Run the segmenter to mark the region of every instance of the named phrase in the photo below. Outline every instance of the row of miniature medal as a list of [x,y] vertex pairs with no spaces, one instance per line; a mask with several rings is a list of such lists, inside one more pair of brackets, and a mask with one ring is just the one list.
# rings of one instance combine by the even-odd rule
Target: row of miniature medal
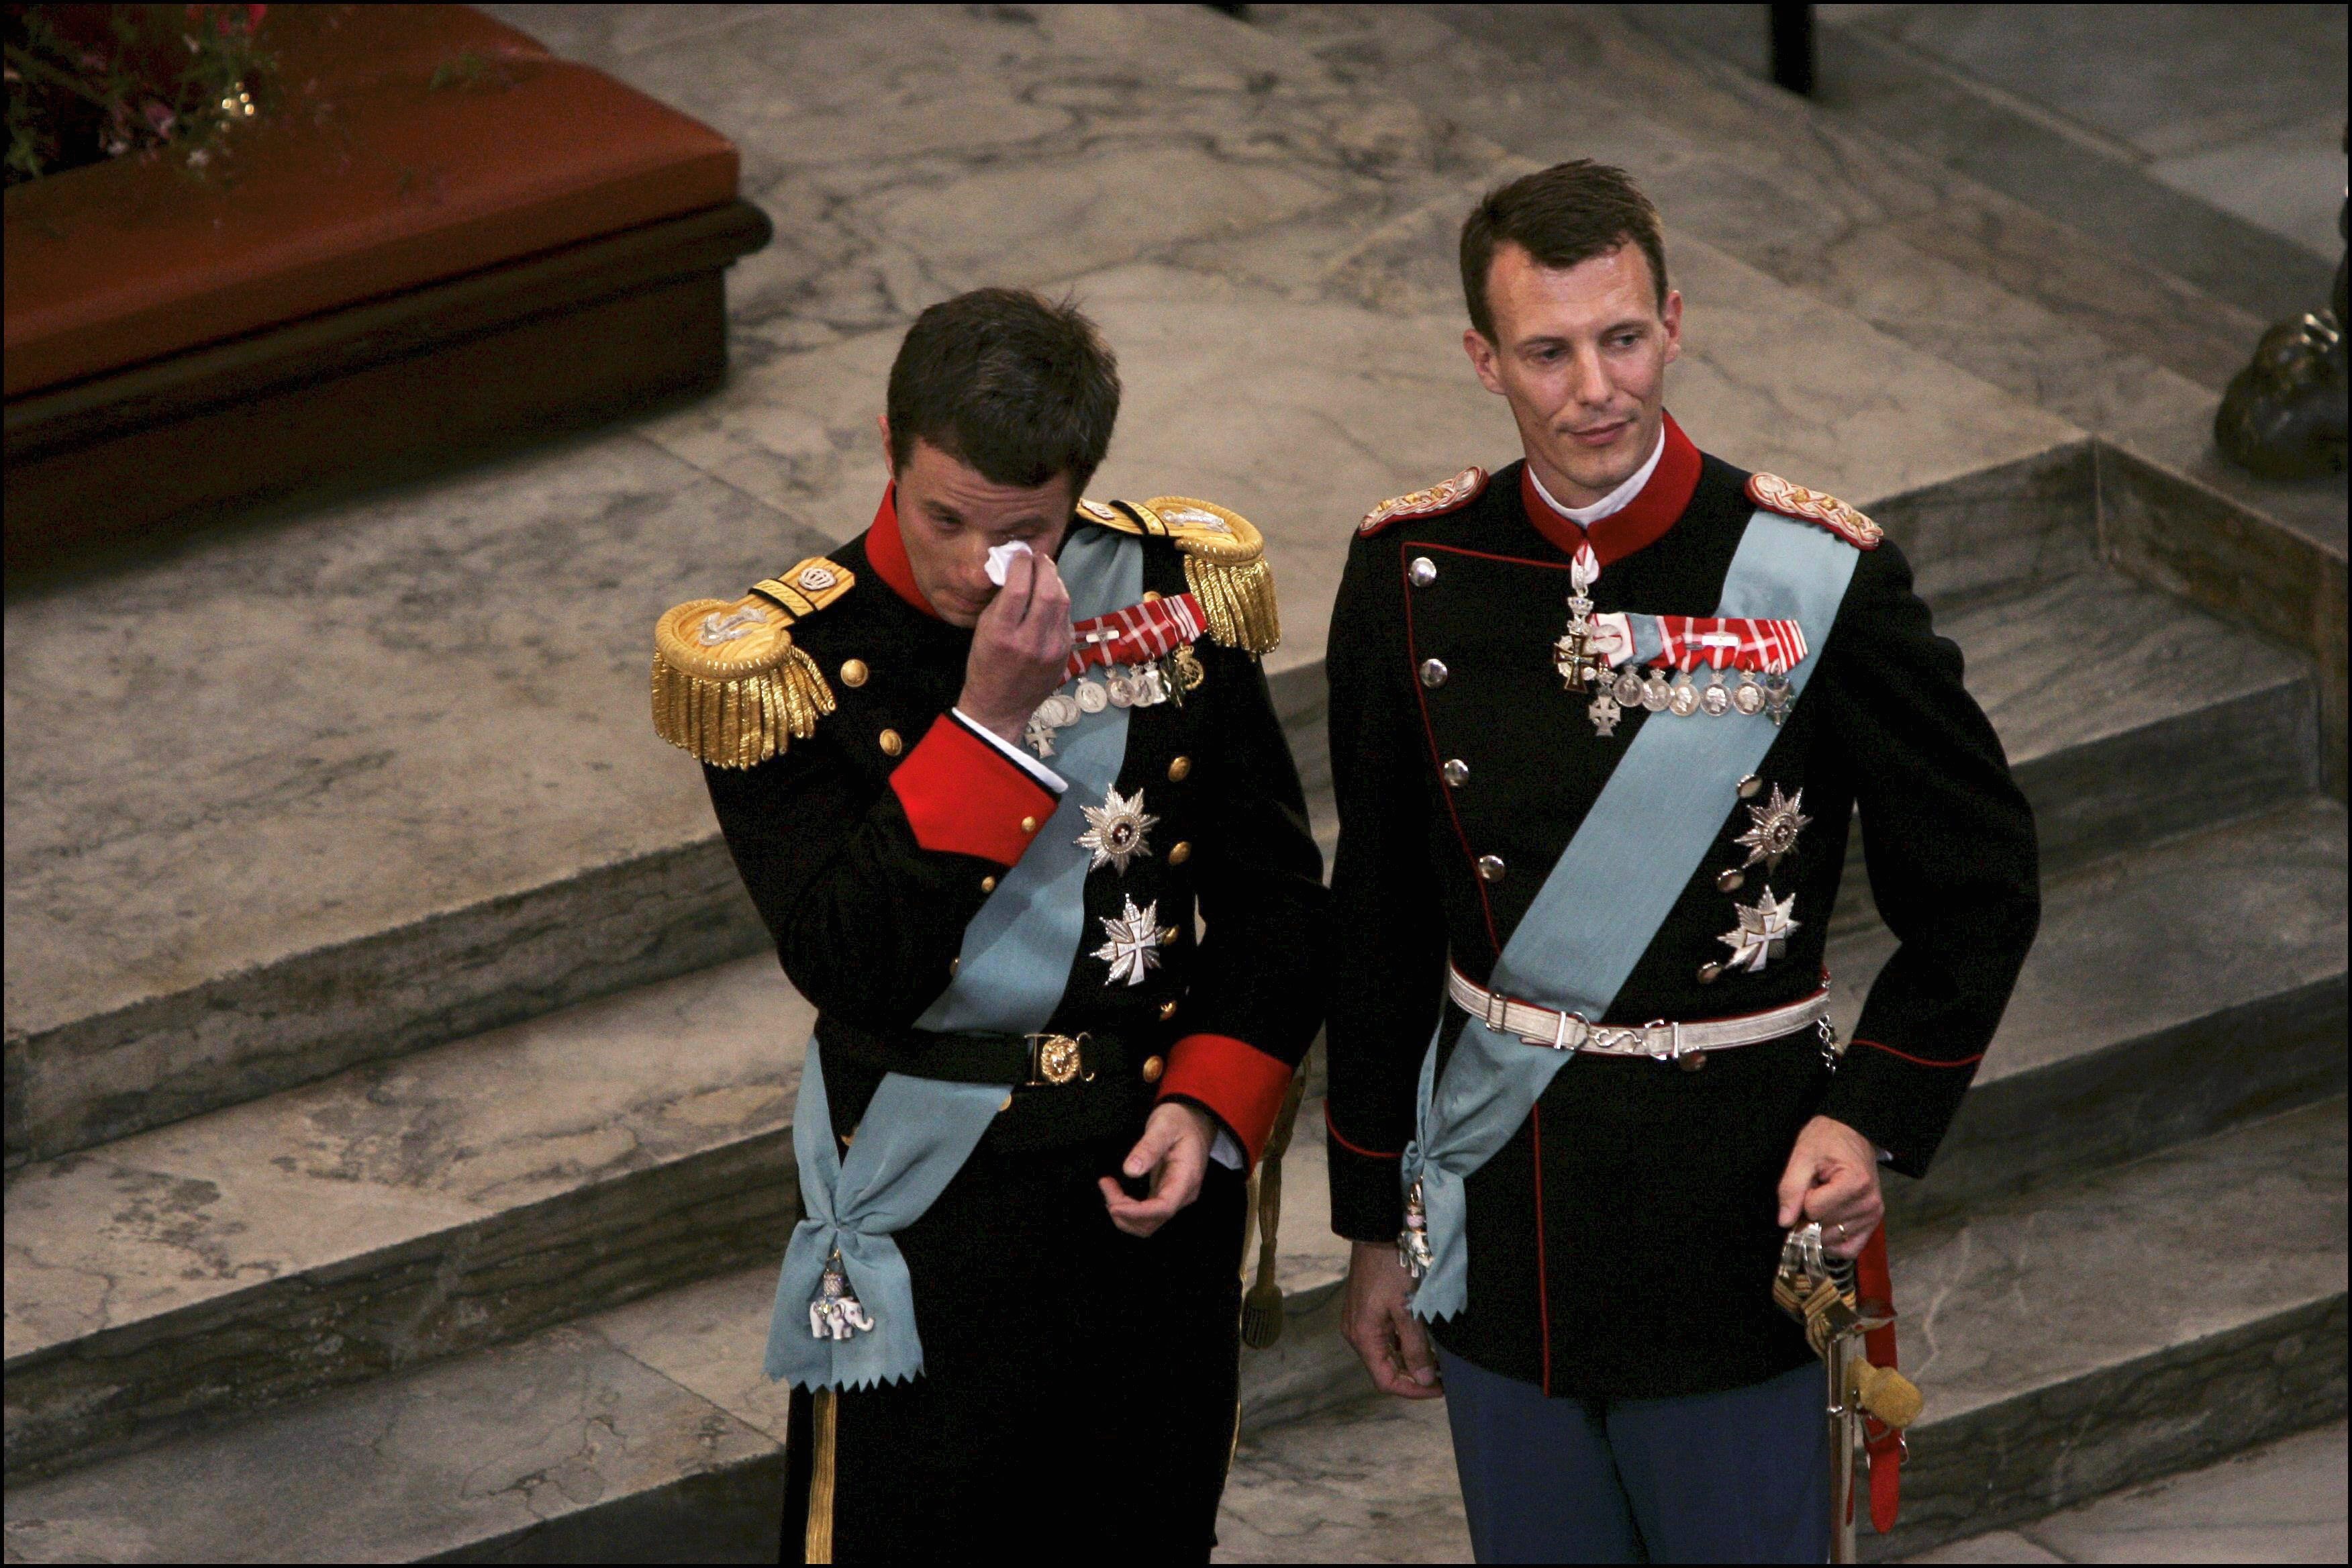
[[1190,645],[1184,643],[1157,660],[1118,667],[1104,680],[1082,676],[1069,691],[1053,693],[1035,710],[1024,731],[1024,742],[1042,759],[1053,757],[1057,732],[1108,708],[1148,708],[1171,700],[1181,706],[1186,693],[1200,687],[1206,674]]
[[1768,714],[1776,727],[1783,723],[1794,693],[1786,675],[1774,670],[1759,681],[1752,672],[1740,668],[1737,684],[1727,686],[1718,668],[1706,688],[1696,687],[1688,669],[1678,669],[1671,684],[1663,670],[1653,669],[1646,678],[1631,667],[1611,677],[1612,666],[1600,648],[1589,591],[1600,570],[1589,547],[1579,551],[1570,566],[1570,625],[1554,645],[1554,664],[1570,693],[1596,692],[1586,710],[1599,737],[1611,738],[1624,711],[1638,706],[1652,713],[1667,712],[1678,717]]

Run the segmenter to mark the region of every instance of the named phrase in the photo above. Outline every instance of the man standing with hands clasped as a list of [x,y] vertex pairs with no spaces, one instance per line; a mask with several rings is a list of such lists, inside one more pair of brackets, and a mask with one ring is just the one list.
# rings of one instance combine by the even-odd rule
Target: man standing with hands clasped
[[1022,292],[984,289],[925,310],[892,366],[883,432],[892,479],[870,529],[832,556],[799,561],[737,599],[679,605],[656,626],[656,728],[699,758],[727,843],[793,981],[820,1011],[793,1124],[803,1211],[782,1267],[766,1370],[792,1384],[784,1560],[918,1561],[1012,1549],[1046,1560],[1099,1555],[1205,1563],[1234,1432],[1245,1169],[1265,1148],[1318,1019],[1327,898],[1297,779],[1257,660],[1279,637],[1276,606],[1256,529],[1223,506],[1179,496],[1098,503],[1081,493],[1108,446],[1119,395],[1114,359],[1084,316]]
[[[1666,368],[1679,353],[1683,300],[1669,288],[1656,212],[1622,172],[1579,161],[1495,190],[1469,215],[1460,244],[1474,371],[1514,414],[1525,457],[1491,476],[1477,468],[1373,509],[1355,539],[1329,634],[1331,745],[1341,829],[1333,880],[1329,1148],[1334,1227],[1354,1241],[1345,1331],[1383,1391],[1446,1400],[1473,1541],[1481,1561],[1822,1561],[1829,1548],[1829,1458],[1821,1367],[1771,1290],[1786,1228],[1816,1221],[1834,1255],[1881,1257],[1879,1164],[1922,1175],[1992,1036],[2038,921],[2034,828],[1990,727],[1964,688],[1958,650],[1935,634],[1902,554],[1869,520],[1834,498],[1701,454],[1664,409]],[[1873,893],[1899,945],[1874,983],[1853,1039],[1838,1042],[1826,1019],[1825,938],[1857,804]]]

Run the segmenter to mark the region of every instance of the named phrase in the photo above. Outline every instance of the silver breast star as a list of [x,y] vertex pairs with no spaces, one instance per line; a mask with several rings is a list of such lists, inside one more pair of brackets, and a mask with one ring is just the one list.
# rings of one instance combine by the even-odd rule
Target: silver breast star
[[1800,831],[1812,820],[1801,814],[1801,789],[1792,797],[1784,797],[1777,783],[1765,805],[1746,806],[1753,821],[1749,830],[1734,840],[1749,849],[1747,867],[1764,860],[1769,870],[1777,870],[1780,860],[1794,849]]
[[1089,827],[1075,842],[1091,852],[1090,871],[1109,864],[1123,875],[1131,858],[1149,857],[1148,832],[1160,819],[1143,811],[1144,796],[1140,788],[1134,797],[1122,797],[1113,785],[1108,786],[1103,805],[1080,807]]
[[1118,984],[1123,978],[1129,986],[1142,984],[1147,971],[1159,967],[1161,933],[1157,924],[1156,900],[1139,910],[1130,898],[1124,900],[1123,917],[1101,917],[1108,940],[1092,956],[1106,960],[1111,967],[1106,984]]
[[1785,939],[1801,924],[1791,918],[1796,894],[1776,900],[1768,884],[1754,906],[1737,905],[1738,928],[1722,935],[1717,939],[1734,951],[1726,967],[1755,973],[1761,970],[1769,957],[1776,956],[1784,949]]

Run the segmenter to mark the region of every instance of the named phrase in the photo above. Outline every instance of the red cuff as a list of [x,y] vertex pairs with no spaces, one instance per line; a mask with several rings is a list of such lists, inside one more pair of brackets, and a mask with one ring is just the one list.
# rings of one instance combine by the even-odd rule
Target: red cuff
[[921,848],[981,857],[1008,867],[1018,861],[1057,804],[1055,795],[1009,758],[947,715],[941,715],[889,778]]
[[1292,1078],[1292,1068],[1241,1040],[1218,1035],[1200,1034],[1181,1037],[1171,1049],[1167,1072],[1160,1086],[1160,1097],[1181,1096],[1200,1102],[1214,1111],[1244,1144],[1250,1163],[1255,1166],[1265,1146]]

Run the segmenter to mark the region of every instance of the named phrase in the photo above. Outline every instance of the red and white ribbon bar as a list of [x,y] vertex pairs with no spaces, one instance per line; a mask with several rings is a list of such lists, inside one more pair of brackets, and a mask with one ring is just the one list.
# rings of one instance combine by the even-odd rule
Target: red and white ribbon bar
[[1646,662],[1687,670],[1705,665],[1717,670],[1727,668],[1784,674],[1803,660],[1808,649],[1799,623],[1792,619],[1774,619],[1656,616],[1661,649]]
[[1194,595],[1189,593],[1172,597],[1150,600],[1073,625],[1077,643],[1066,666],[1065,680],[1075,679],[1090,667],[1149,663],[1200,638],[1205,633],[1205,622]]
[[1656,616],[1614,612],[1593,616],[1595,650],[1612,666],[1633,662],[1684,670],[1706,668],[1784,674],[1804,659],[1808,649],[1800,624],[1792,619]]

